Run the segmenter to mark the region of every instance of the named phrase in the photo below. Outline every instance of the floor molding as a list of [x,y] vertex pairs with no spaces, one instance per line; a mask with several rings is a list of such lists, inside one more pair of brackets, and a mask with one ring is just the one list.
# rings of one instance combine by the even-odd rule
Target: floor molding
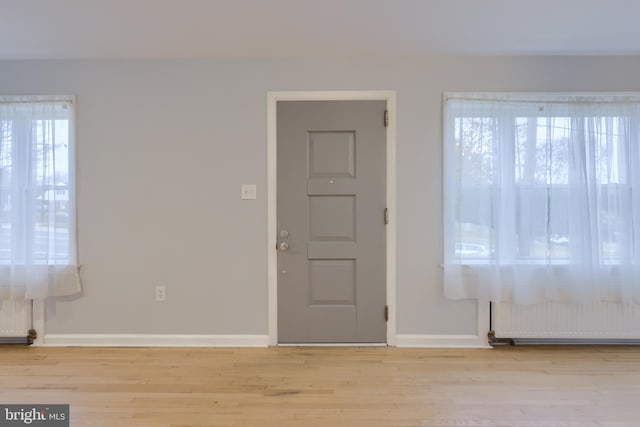
[[268,335],[192,335],[140,334],[46,334],[40,346],[50,346],[60,347],[71,346],[94,347],[268,347]]
[[397,334],[397,347],[430,348],[491,348],[486,337],[482,337],[477,335],[419,335]]
[[277,347],[386,347],[389,345],[386,343],[333,343],[327,342],[329,343],[279,343]]
[[[82,347],[266,347],[270,344],[268,335],[182,335],[151,334],[46,334],[41,343],[34,346],[67,347],[77,346]],[[397,347],[432,348],[491,348],[488,344],[486,337],[481,337],[474,335],[422,335],[398,334],[397,339]]]

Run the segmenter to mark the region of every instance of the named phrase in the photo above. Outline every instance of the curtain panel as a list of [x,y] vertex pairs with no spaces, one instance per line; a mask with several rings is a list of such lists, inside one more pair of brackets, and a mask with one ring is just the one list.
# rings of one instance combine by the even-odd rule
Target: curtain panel
[[31,96],[19,97],[1,96],[0,101],[0,299],[43,299],[49,296],[63,296],[80,293],[81,285],[77,260],[75,198],[74,118],[74,97]]
[[476,298],[527,304],[549,301],[585,303],[605,300],[640,304],[640,95],[477,94],[446,94],[444,101],[444,275],[445,296],[453,299]]

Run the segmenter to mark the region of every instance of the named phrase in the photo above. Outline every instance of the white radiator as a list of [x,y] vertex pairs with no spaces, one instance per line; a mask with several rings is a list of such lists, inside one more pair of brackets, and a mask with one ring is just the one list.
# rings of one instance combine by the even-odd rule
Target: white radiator
[[556,303],[546,303],[526,306],[507,303],[494,303],[492,309],[492,325],[496,337],[505,338],[556,339],[581,339],[636,340],[640,339],[640,305],[628,305],[613,303],[602,302],[586,305],[576,305]]
[[32,326],[32,313],[31,300],[20,300],[16,301],[10,300],[2,300],[0,307],[0,338],[11,337],[26,337]]

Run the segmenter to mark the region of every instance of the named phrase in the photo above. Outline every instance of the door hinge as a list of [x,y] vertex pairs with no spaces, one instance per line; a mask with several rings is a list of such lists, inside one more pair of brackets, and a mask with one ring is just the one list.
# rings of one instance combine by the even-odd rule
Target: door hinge
[[384,126],[387,127],[388,127],[389,123],[389,117],[388,110],[385,110],[384,113]]
[[384,313],[385,321],[388,322],[389,318],[389,309],[388,305],[385,305]]
[[387,225],[389,224],[389,212],[388,208],[385,208],[384,211],[384,224]]

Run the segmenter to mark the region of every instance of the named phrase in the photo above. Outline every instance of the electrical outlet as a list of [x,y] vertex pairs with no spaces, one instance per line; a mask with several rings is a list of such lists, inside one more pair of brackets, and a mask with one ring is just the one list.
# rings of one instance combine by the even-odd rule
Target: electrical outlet
[[165,301],[166,299],[166,287],[164,286],[156,286],[155,289],[155,300],[160,302],[161,301]]

